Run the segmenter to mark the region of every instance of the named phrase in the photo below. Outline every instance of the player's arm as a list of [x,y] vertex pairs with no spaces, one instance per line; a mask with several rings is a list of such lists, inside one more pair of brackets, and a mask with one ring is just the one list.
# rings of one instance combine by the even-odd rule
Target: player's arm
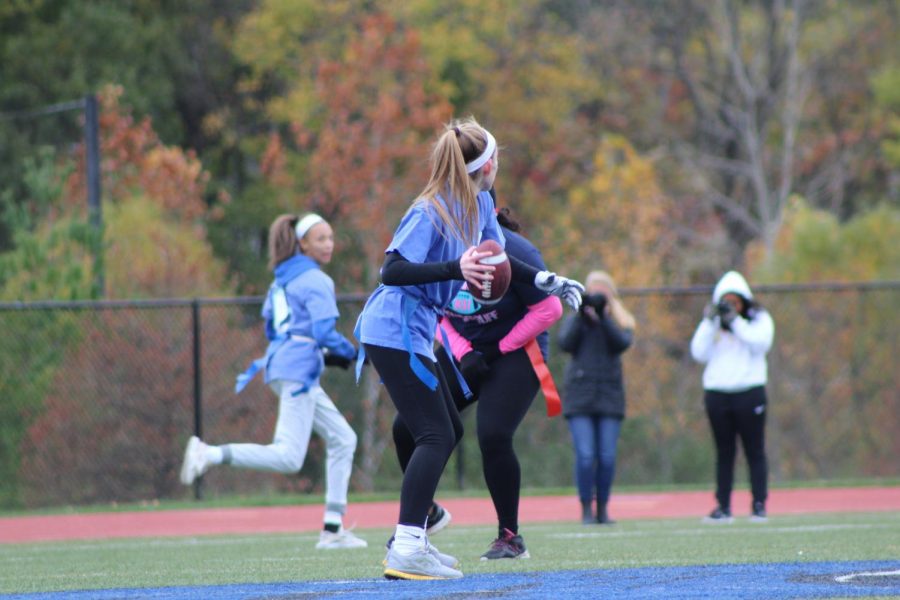
[[545,331],[562,317],[563,311],[560,299],[554,296],[550,296],[535,304],[528,306],[528,311],[513,327],[505,337],[501,339],[498,345],[501,353],[508,353],[525,346],[529,342]]
[[512,280],[519,283],[534,285],[535,279],[540,271],[541,270],[520,259],[508,254],[511,268]]
[[352,358],[356,356],[356,349],[350,341],[336,329],[336,318],[330,318],[313,321],[312,328],[313,337],[321,348],[327,348],[329,352],[335,354],[348,358]]
[[477,252],[473,246],[465,251],[459,260],[454,260],[441,262],[423,263],[410,262],[398,252],[394,251],[387,254],[381,269],[382,282],[386,285],[399,286],[425,284],[439,281],[460,280],[465,280],[475,287],[481,289],[480,281],[486,277],[490,278],[489,273],[494,270],[493,266],[479,264],[479,260],[489,254]]
[[453,325],[452,320],[445,316],[441,318],[436,333],[436,339],[441,341],[445,333],[450,347],[449,349],[457,361],[460,361],[464,355],[472,351],[473,349],[470,341],[459,333]]
[[386,285],[399,286],[424,284],[439,281],[462,280],[463,276],[459,261],[451,261],[427,263],[416,263],[408,261],[397,251],[387,253],[381,269],[382,282]]
[[581,295],[584,291],[584,286],[578,282],[558,275],[550,271],[540,270],[525,262],[512,256],[509,256],[513,281],[530,284],[547,293],[559,297],[577,311],[581,304]]

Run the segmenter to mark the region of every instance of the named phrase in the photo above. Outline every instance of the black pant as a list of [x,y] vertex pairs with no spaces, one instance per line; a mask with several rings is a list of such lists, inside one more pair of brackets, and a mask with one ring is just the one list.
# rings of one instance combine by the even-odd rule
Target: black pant
[[[446,352],[440,349],[437,354],[439,364],[444,373],[456,407],[460,411],[477,401],[477,435],[482,457],[483,474],[497,514],[499,528],[518,532],[518,515],[521,481],[521,470],[513,445],[513,436],[531,406],[539,387],[539,382],[524,348],[502,355],[490,365],[490,371],[481,382],[471,382],[478,395],[467,400],[464,396]],[[393,433],[399,461],[403,468],[415,446],[409,432],[400,419],[395,419]]]
[[705,390],[705,404],[716,447],[716,499],[721,507],[729,509],[733,486],[736,451],[736,438],[740,437],[749,470],[752,498],[754,502],[765,502],[767,498],[767,461],[765,451],[765,427],[767,400],[764,387],[760,386],[745,391],[733,393]]
[[422,362],[438,379],[438,387],[433,392],[418,378],[409,366],[410,357],[406,351],[365,344],[366,354],[381,378],[398,412],[397,416],[410,432],[412,448],[403,467],[404,475],[401,490],[399,524],[424,527],[441,476],[448,460],[463,433],[462,421],[454,404],[443,373],[431,359],[422,355],[417,355]]

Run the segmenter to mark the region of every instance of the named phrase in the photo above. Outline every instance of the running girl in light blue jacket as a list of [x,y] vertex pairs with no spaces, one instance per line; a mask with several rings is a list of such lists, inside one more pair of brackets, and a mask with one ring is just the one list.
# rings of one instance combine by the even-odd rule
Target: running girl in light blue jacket
[[181,482],[188,486],[212,466],[220,464],[287,474],[299,472],[304,463],[312,432],[319,434],[326,442],[326,502],[323,529],[316,547],[320,549],[353,548],[365,547],[367,543],[342,527],[342,518],[347,508],[347,495],[357,436],[320,384],[320,376],[326,363],[348,368],[356,354],[354,345],[335,329],[338,313],[333,280],[319,268],[331,261],[334,244],[332,227],[318,215],[308,214],[302,218],[292,215],[280,215],[271,225],[269,233],[269,255],[275,278],[269,289],[262,311],[269,343],[266,353],[237,378],[236,392],[240,392],[258,371],[263,371],[266,382],[279,398],[279,413],[272,444],[237,443],[215,446],[206,444],[196,437],[190,437],[181,472]]

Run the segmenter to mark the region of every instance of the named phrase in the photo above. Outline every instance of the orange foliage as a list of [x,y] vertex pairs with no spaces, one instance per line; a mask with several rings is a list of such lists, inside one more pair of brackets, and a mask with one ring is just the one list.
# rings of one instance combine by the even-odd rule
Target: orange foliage
[[[102,188],[103,200],[109,202],[120,202],[139,192],[157,203],[170,215],[179,219],[197,220],[206,214],[206,206],[203,198],[209,178],[193,151],[185,151],[175,146],[165,146],[154,131],[149,116],[136,122],[128,109],[122,107],[119,102],[123,89],[119,86],[107,86],[99,93],[100,111],[99,124],[100,132]],[[78,149],[79,157],[78,166],[67,182],[65,195],[67,206],[81,207],[87,180],[83,145]]]
[[[105,256],[103,268],[106,285],[104,296],[115,298],[197,296],[223,293],[229,288],[224,265],[217,261],[206,239],[205,221],[217,217],[208,209],[204,198],[209,176],[193,152],[163,144],[153,129],[149,117],[136,121],[129,110],[120,106],[121,86],[107,86],[100,94],[100,137]],[[82,209],[86,177],[84,150],[82,146],[78,166],[66,182],[63,200],[64,211],[76,213]]]
[[266,180],[276,187],[289,187],[292,183],[292,179],[287,171],[287,161],[285,153],[285,149],[280,136],[276,132],[269,135],[268,141],[260,162],[260,169]]
[[[380,264],[382,253],[402,213],[425,182],[429,145],[435,133],[451,116],[451,105],[427,88],[432,76],[421,54],[417,35],[411,31],[400,31],[393,20],[382,14],[365,19],[358,37],[351,42],[342,61],[323,61],[318,73],[317,95],[325,110],[310,162],[310,191],[312,207],[333,219],[343,219],[364,236],[362,240],[369,263]],[[309,134],[305,127],[295,125],[296,141],[301,147]],[[375,282],[371,274],[365,286],[370,289]]]

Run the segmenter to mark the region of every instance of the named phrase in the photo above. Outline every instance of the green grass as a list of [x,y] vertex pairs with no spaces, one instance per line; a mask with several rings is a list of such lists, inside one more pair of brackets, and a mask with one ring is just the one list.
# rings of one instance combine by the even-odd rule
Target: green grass
[[[480,562],[478,558],[496,534],[493,527],[452,526],[432,539],[441,550],[461,558],[465,574],[525,571],[546,571],[705,564],[858,560],[895,560],[900,554],[900,513],[867,513],[790,516],[774,516],[767,524],[752,524],[741,518],[732,525],[703,525],[696,519],[622,521],[613,527],[585,526],[576,523],[524,524],[521,531],[533,557],[529,560]],[[0,593],[45,592],[63,590],[270,582],[327,579],[380,578],[384,543],[391,531],[383,528],[356,531],[371,543],[368,549],[343,551],[315,551],[316,534],[248,535],[0,545]]]

